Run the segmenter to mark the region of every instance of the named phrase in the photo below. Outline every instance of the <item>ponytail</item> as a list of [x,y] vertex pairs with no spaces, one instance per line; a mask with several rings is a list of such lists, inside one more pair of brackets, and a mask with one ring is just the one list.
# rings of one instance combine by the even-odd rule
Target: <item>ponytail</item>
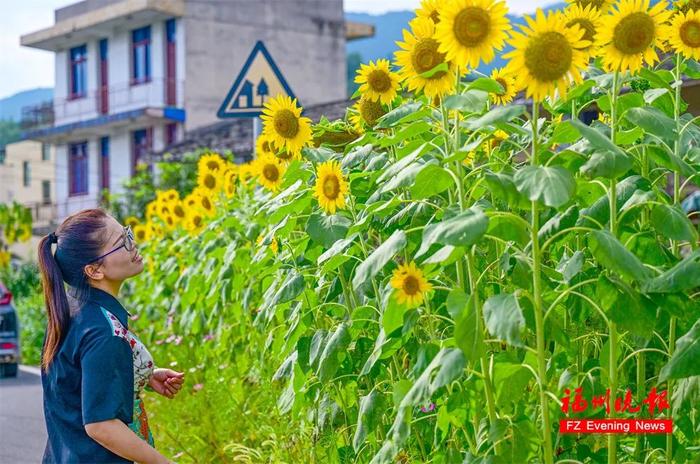
[[47,323],[46,336],[41,358],[41,367],[45,372],[51,363],[68,329],[70,321],[70,310],[63,279],[62,273],[52,251],[55,236],[53,233],[41,239],[39,246],[39,254],[38,259],[47,314]]
[[[45,339],[41,355],[41,368],[46,372],[58,352],[70,326],[71,316],[70,307],[65,283],[72,291],[72,296],[78,299],[79,303],[83,303],[89,291],[89,282],[83,268],[99,256],[106,239],[104,232],[107,215],[102,209],[88,209],[67,217],[55,232],[43,237],[38,246],[38,259],[47,314],[47,325]],[[55,242],[57,251],[52,252],[52,246]]]

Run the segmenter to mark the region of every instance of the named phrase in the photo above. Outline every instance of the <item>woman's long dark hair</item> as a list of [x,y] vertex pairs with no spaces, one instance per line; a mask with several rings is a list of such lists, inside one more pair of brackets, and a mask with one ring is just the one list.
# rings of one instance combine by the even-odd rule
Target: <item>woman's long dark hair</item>
[[[57,353],[69,327],[70,321],[70,308],[64,283],[70,285],[72,295],[81,302],[85,300],[89,290],[88,278],[84,271],[84,267],[99,256],[106,239],[104,232],[107,215],[102,209],[87,209],[72,215],[65,219],[55,232],[41,239],[38,249],[38,258],[47,313],[47,324],[46,335],[41,358],[41,368],[46,371]],[[53,243],[57,244],[55,253],[51,251]]]

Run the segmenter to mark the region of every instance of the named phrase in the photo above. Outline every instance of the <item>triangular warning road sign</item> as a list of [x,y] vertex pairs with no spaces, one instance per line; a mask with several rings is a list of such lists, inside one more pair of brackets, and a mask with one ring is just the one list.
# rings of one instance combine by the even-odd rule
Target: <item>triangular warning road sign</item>
[[224,100],[217,114],[218,118],[257,117],[261,115],[264,103],[271,98],[283,94],[295,98],[293,93],[262,41],[258,41]]

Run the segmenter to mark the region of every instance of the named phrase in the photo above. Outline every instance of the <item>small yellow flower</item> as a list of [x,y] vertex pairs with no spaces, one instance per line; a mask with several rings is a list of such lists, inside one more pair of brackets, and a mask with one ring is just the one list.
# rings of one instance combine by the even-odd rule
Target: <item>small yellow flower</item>
[[273,155],[267,154],[263,154],[263,155],[255,159],[255,169],[258,177],[258,182],[264,187],[274,192],[278,191],[282,183],[286,167],[283,162]]
[[213,171],[222,170],[224,165],[225,161],[218,153],[208,153],[202,156],[201,156],[198,162],[198,171],[205,169]]
[[390,64],[388,60],[384,59],[380,59],[375,62],[370,61],[369,65],[361,64],[354,82],[360,84],[359,90],[364,97],[372,101],[379,101],[384,104],[388,105],[393,101],[397,94],[397,90],[399,86],[399,79],[398,75],[390,70]]
[[596,35],[596,44],[605,70],[609,72],[616,71],[623,72],[628,71],[633,74],[642,69],[643,65],[653,66],[659,59],[656,48],[663,45],[660,35],[662,25],[670,19],[672,12],[666,9],[668,5],[666,1],[660,1],[650,9],[649,0],[618,0],[613,10],[603,19],[600,30]]
[[440,44],[439,51],[446,54],[446,59],[462,67],[478,68],[480,62],[489,63],[495,58],[495,51],[503,49],[508,31],[512,28],[506,15],[508,10],[505,1],[487,0],[452,0],[444,5],[440,11],[440,21],[436,26],[436,32],[435,37]]
[[[399,74],[409,90],[417,92],[422,91],[428,98],[432,99],[446,95],[454,89],[456,82],[456,69],[453,63],[447,61],[445,54],[438,50],[440,45],[435,36],[435,23],[430,19],[423,17],[416,17],[409,24],[412,31],[403,30],[403,42],[396,42],[400,49],[394,53],[395,61],[400,68]],[[447,70],[437,70],[425,78],[426,73],[442,65],[447,65]]]
[[440,21],[440,11],[444,6],[447,0],[422,0],[420,6],[416,11],[416,16],[426,18],[431,20],[437,25]]
[[355,104],[350,115],[350,122],[358,132],[363,133],[366,128],[373,128],[381,117],[387,113],[380,101],[373,101],[362,96]]
[[318,165],[316,182],[313,195],[317,198],[321,207],[329,214],[335,214],[337,208],[341,208],[345,207],[345,196],[348,194],[349,188],[348,184],[343,175],[339,161],[331,160]]
[[674,15],[670,24],[661,26],[661,34],[663,38],[677,54],[683,55],[686,59],[700,60],[700,11],[688,9],[687,13],[679,12]]
[[490,94],[490,100],[496,104],[505,105],[511,102],[514,98],[518,91],[515,77],[506,73],[503,69],[494,69],[491,74],[491,78],[499,83],[505,90],[501,93],[494,93]]
[[223,181],[222,170],[219,169],[213,170],[203,165],[203,168],[198,171],[198,185],[199,187],[207,190],[212,196],[216,196],[221,190],[223,186]]
[[409,264],[404,264],[400,266],[394,271],[390,282],[392,287],[396,289],[395,296],[399,304],[404,304],[409,307],[414,307],[419,305],[424,301],[426,294],[432,290],[432,286],[424,276],[423,273],[412,260]]
[[292,100],[289,96],[281,95],[267,101],[264,106],[263,113],[261,118],[264,122],[263,134],[279,149],[284,149],[293,154],[300,153],[303,147],[310,145],[312,141],[311,122],[309,118],[301,116],[302,110],[297,104],[296,99]]
[[[278,252],[278,244],[276,238],[277,237],[273,237],[269,245],[268,244],[269,248],[273,253],[273,254],[277,254]],[[263,241],[264,236],[265,235],[261,234],[257,237],[256,241],[256,245],[261,245]]]
[[585,32],[579,25],[566,26],[566,19],[561,12],[551,12],[546,16],[541,9],[537,9],[535,18],[525,17],[527,25],[521,26],[521,32],[512,32],[510,43],[515,49],[503,56],[510,59],[506,67],[507,72],[517,77],[524,87],[526,96],[542,102],[547,97],[553,98],[557,93],[561,99],[565,96],[572,82],[577,83],[582,82],[582,73],[589,63],[589,55],[584,49],[590,46],[590,42],[583,39]]
[[128,226],[132,227],[132,229],[137,225],[139,224],[139,219],[133,216],[128,216],[124,221],[125,225]]

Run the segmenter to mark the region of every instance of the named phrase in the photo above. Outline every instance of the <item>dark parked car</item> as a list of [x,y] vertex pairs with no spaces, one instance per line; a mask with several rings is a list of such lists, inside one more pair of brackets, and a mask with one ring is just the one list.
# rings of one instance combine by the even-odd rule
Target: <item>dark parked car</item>
[[19,335],[19,323],[15,309],[12,305],[12,294],[1,281],[0,284],[0,377],[16,377],[18,366],[20,362]]

